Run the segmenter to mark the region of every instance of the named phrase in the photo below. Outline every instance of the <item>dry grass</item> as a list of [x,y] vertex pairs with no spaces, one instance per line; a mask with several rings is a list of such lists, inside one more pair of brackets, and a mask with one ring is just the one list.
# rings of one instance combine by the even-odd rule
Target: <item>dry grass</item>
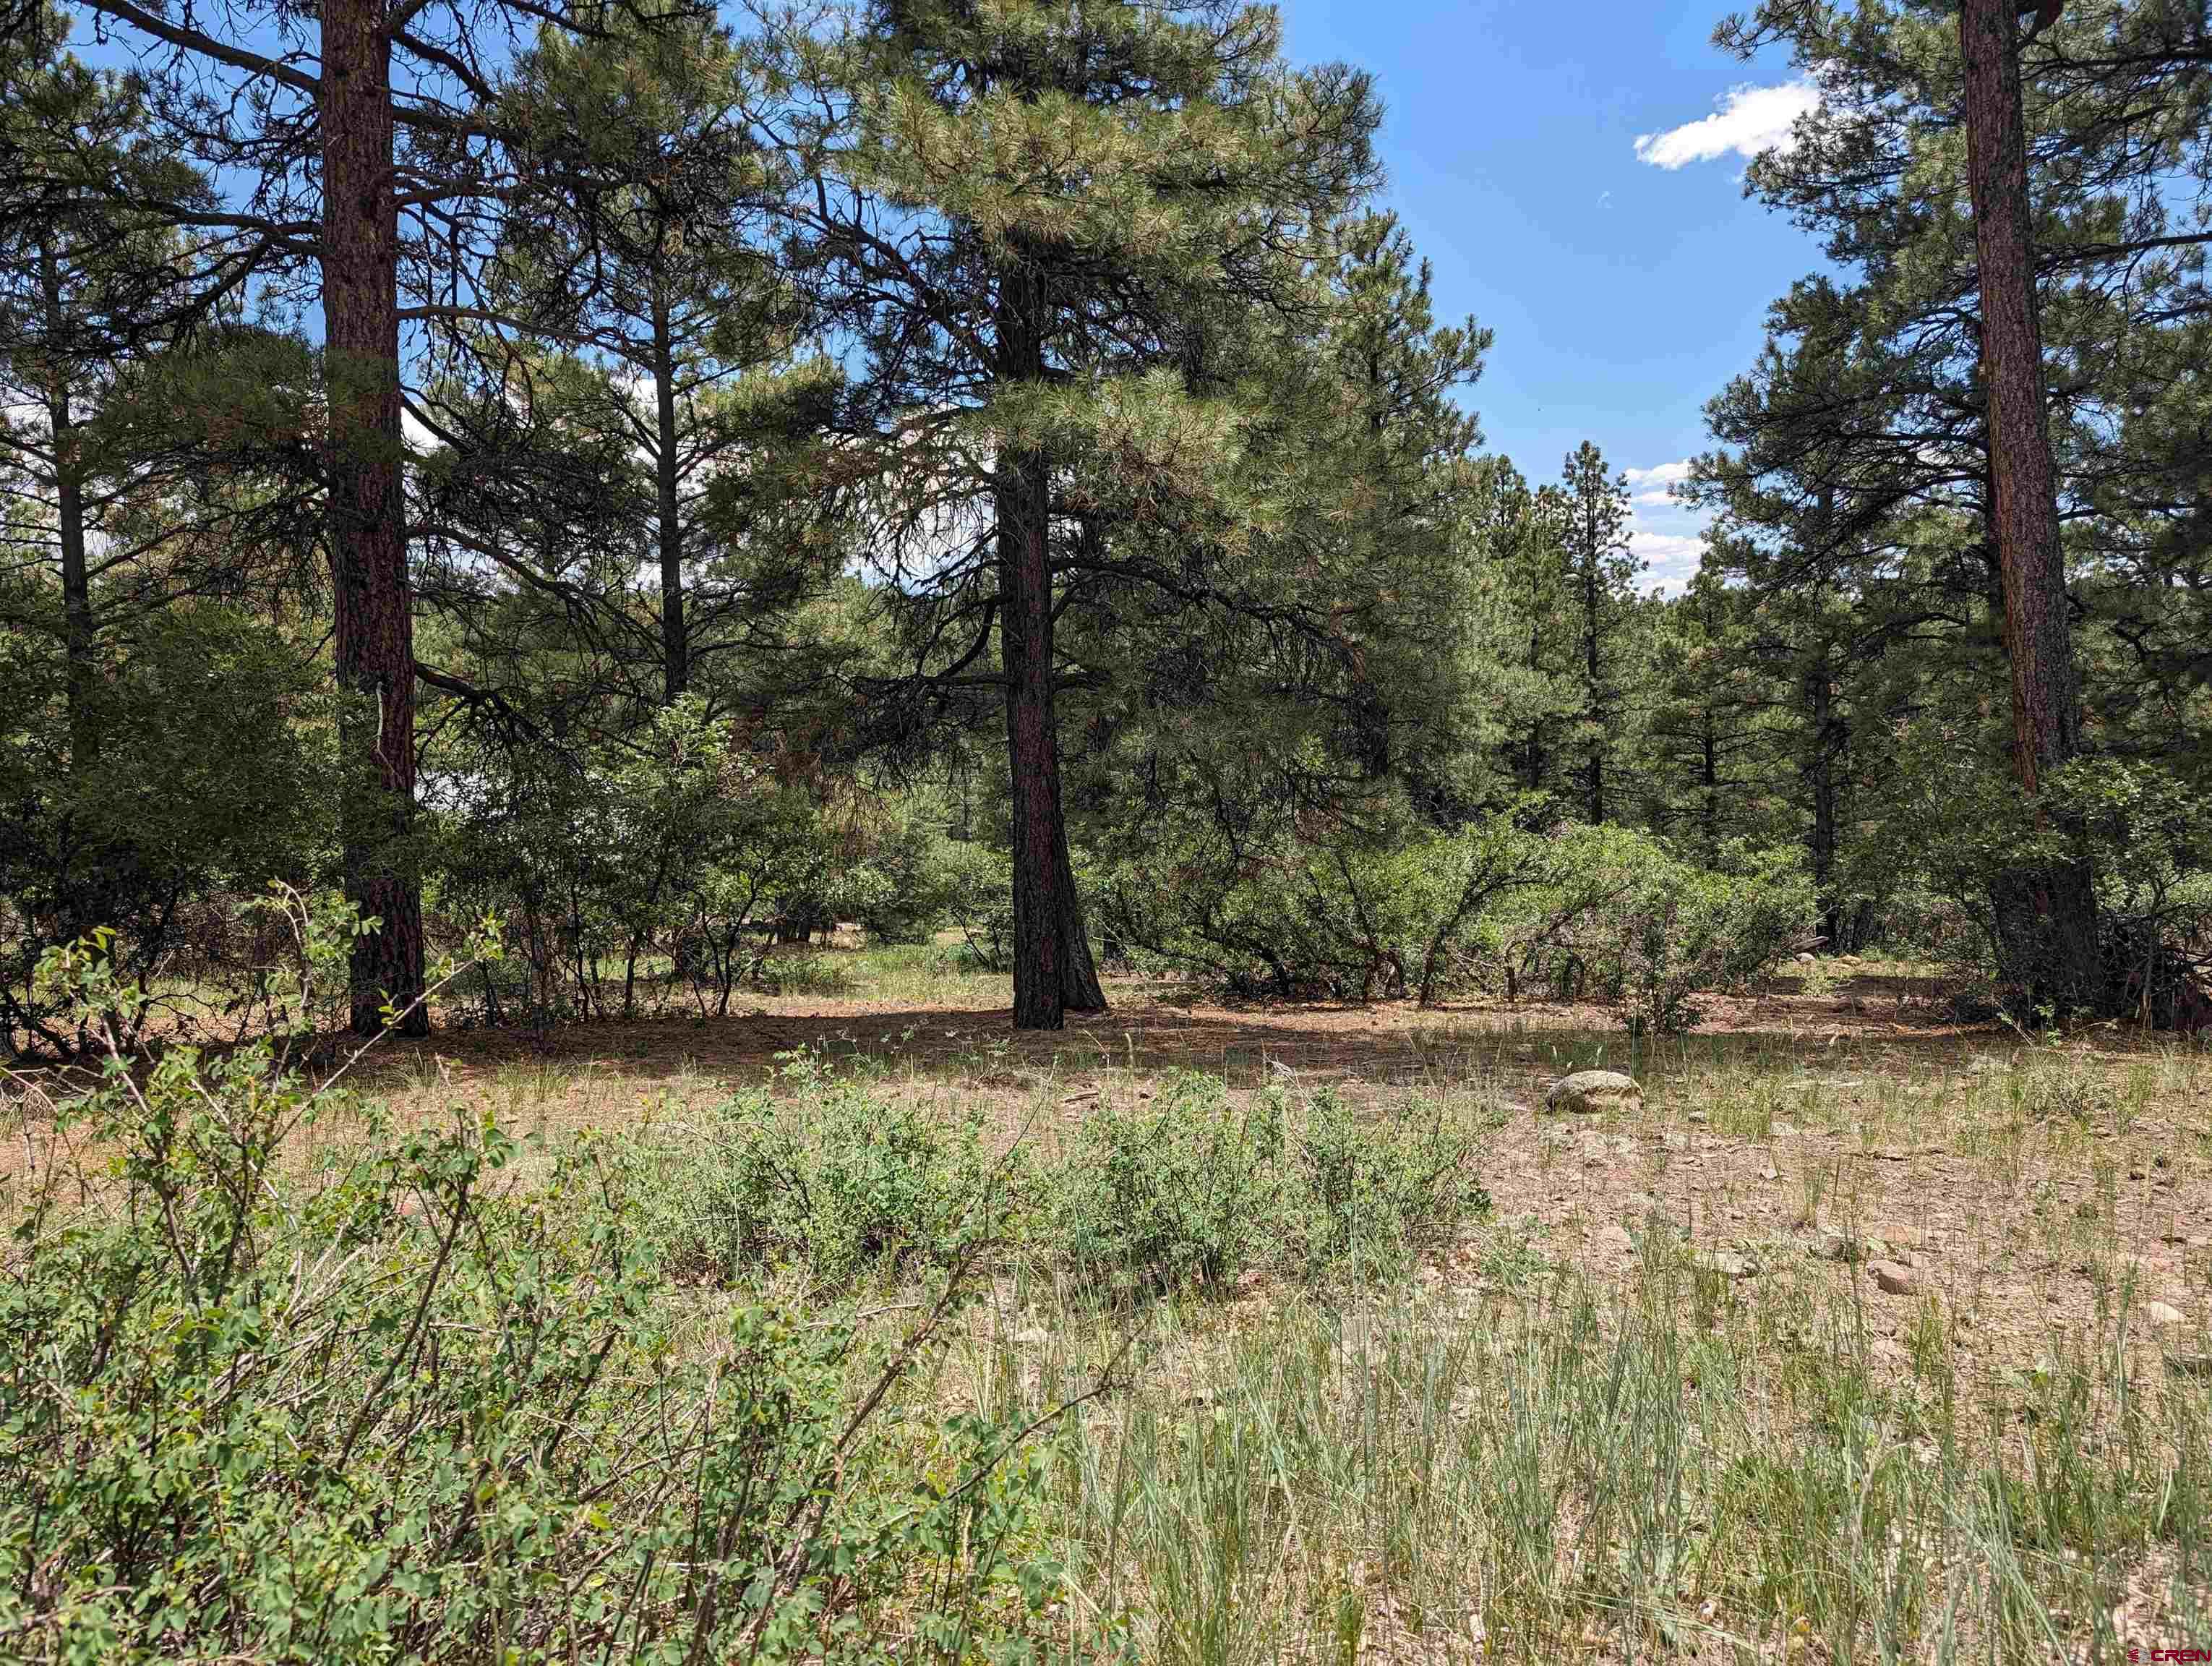
[[[1946,1022],[1936,982],[1921,968],[1823,966],[1712,1008],[1695,1037],[1639,1049],[1591,1008],[1229,1007],[1154,986],[1117,985],[1115,1009],[1049,1037],[1010,1035],[1000,982],[851,956],[840,996],[757,998],[739,1018],[574,1028],[546,1039],[471,1031],[391,1049],[370,1084],[404,1118],[441,1119],[454,1104],[493,1107],[511,1134],[555,1134],[680,1114],[802,1049],[868,1073],[882,1093],[990,1116],[1049,1151],[1103,1097],[1142,1097],[1167,1070],[1218,1072],[1235,1094],[1327,1084],[1370,1108],[1415,1095],[1462,1098],[1490,1124],[1482,1173],[1495,1207],[1397,1289],[1329,1292],[1249,1280],[1233,1301],[1119,1313],[1017,1268],[946,1365],[937,1393],[1000,1413],[1045,1409],[1087,1383],[1138,1328],[1136,1386],[1065,1421],[1053,1438],[1055,1542],[1068,1578],[1054,1620],[1066,1657],[1188,1661],[2127,1659],[2126,1649],[2212,1645],[2212,1050],[2111,1031],[2061,1043]],[[1570,1119],[1537,1110],[1551,1079],[1594,1063],[1632,1071],[1646,1088],[1641,1110]]]

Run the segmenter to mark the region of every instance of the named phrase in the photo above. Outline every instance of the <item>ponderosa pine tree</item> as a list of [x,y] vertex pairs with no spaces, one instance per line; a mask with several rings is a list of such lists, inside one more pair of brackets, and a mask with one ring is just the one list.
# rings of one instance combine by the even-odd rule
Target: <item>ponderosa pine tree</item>
[[[2040,790],[2081,751],[2081,717],[2046,399],[2017,28],[2015,0],[1962,0],[1960,15],[1965,121],[1980,296],[1980,343],[1990,472],[1989,516],[1998,555],[2012,699],[2014,773],[2041,827]],[[2100,1006],[2100,952],[2093,879],[2087,860],[2059,857],[2036,861],[1996,876],[1995,909],[2006,976],[2035,1003],[2061,1012]],[[2042,0],[2039,27],[2055,21],[2063,0]]]
[[[0,49],[0,1049],[56,1056],[85,1043],[33,977],[42,952],[105,927],[118,982],[146,978],[175,953],[180,921],[228,879],[298,873],[292,859],[313,844],[330,785],[315,774],[313,650],[240,603],[295,584],[303,567],[298,435],[311,362],[302,345],[238,323],[239,285],[253,272],[253,251],[227,234],[218,198],[154,123],[133,77],[84,65],[67,51],[64,21],[43,9]],[[257,389],[247,407],[214,416],[203,395],[243,383]]]
[[793,75],[818,89],[827,119],[808,143],[818,182],[793,202],[819,291],[861,350],[842,467],[867,473],[872,554],[888,593],[907,603],[915,686],[939,699],[985,691],[1003,710],[1012,810],[1015,1025],[1056,1029],[1066,1012],[1104,1006],[1070,861],[1060,757],[1060,695],[1076,677],[1055,647],[1062,612],[1110,583],[1146,582],[1196,605],[1209,593],[1203,539],[1179,567],[1126,536],[1133,522],[1182,514],[1172,500],[1225,476],[1234,423],[1224,395],[1198,375],[1207,334],[1258,298],[1301,305],[1328,228],[1371,183],[1374,106],[1364,78],[1341,70],[1295,73],[1282,62],[1275,14],[1226,0],[1176,5],[877,0],[849,37],[793,42]]
[[690,18],[645,25],[618,21],[609,36],[580,40],[550,29],[520,61],[501,112],[520,136],[514,148],[525,183],[509,199],[501,250],[501,285],[507,309],[609,367],[607,419],[641,454],[652,477],[663,703],[672,703],[690,687],[698,647],[757,605],[762,589],[785,590],[775,574],[752,570],[715,538],[707,501],[714,481],[743,473],[748,444],[761,437],[763,390],[733,394],[738,379],[787,362],[804,323],[798,296],[780,267],[770,213],[782,188],[781,158],[756,130],[757,73],[739,45],[718,21]]
[[[1775,3],[1723,27],[1723,43],[1747,51],[1781,42],[1820,77],[1824,97],[1792,146],[1762,155],[1748,171],[1748,190],[1824,235],[1837,273],[1802,282],[1774,307],[1770,350],[1710,409],[1716,435],[1733,448],[1704,471],[1742,528],[1762,528],[1761,582],[1822,586],[1852,611],[1854,660],[1896,655],[1878,679],[1895,704],[1861,733],[1929,730],[1920,757],[1971,755],[1989,779],[2014,773],[2018,748],[1979,720],[1999,679],[2009,680],[1977,230],[1965,134],[1967,100],[1958,6],[1838,9]],[[2202,498],[2203,452],[2175,442],[2198,415],[2212,333],[2198,269],[2209,236],[2169,187],[2204,167],[2212,81],[2202,8],[2144,0],[2078,0],[2034,29],[2018,63],[2032,248],[2073,648],[2098,752],[2174,766],[2203,751],[2212,657],[2181,644],[2205,638],[2187,524]],[[2051,934],[1992,846],[1979,903],[1962,896],[2009,962]],[[2030,990],[2048,976],[2011,975],[2030,1000],[2069,1006],[2077,994]],[[1962,781],[1934,797],[1959,802]]]
[[1752,829],[1759,798],[1758,775],[1772,760],[1763,756],[1759,723],[1765,679],[1754,679],[1743,663],[1741,639],[1752,599],[1728,586],[1718,567],[1707,562],[1680,596],[1667,599],[1653,612],[1650,651],[1654,700],[1643,730],[1650,751],[1651,822],[1656,830],[1674,834],[1711,866],[1725,840]]
[[1499,459],[1491,473],[1484,514],[1486,537],[1505,626],[1504,721],[1509,769],[1520,788],[1530,793],[1552,792],[1559,778],[1567,733],[1580,703],[1577,695],[1579,641],[1572,623],[1572,593],[1564,538],[1565,503],[1558,487],[1548,485],[1533,490],[1510,462]]
[[[1063,627],[1062,649],[1097,682],[1069,738],[1068,775],[1073,812],[1107,885],[1105,914],[1121,941],[1160,952],[1170,940],[1206,940],[1233,957],[1244,927],[1208,907],[1261,873],[1385,849],[1425,828],[1452,827],[1511,790],[1495,777],[1503,620],[1486,512],[1492,464],[1478,454],[1480,424],[1452,396],[1478,377],[1488,332],[1435,319],[1428,271],[1391,216],[1359,214],[1337,228],[1327,303],[1317,321],[1252,309],[1237,327],[1211,330],[1185,377],[1238,391],[1242,442],[1210,495],[1184,491],[1187,513],[1149,526],[1109,514],[1100,537],[1117,560],[1153,562],[1207,587],[1201,605],[1145,581],[1098,587]],[[1301,988],[1304,976],[1279,956],[1272,975],[1278,989]]]
[[189,169],[145,144],[146,113],[135,86],[96,73],[65,52],[66,20],[41,9],[30,29],[0,44],[0,167],[13,183],[0,222],[0,479],[8,577],[51,569],[58,582],[74,762],[85,763],[97,752],[94,568],[116,565],[100,532],[130,483],[112,453],[108,399],[121,372],[162,350],[191,307],[185,258],[173,228],[102,193],[107,177],[127,170],[138,197],[206,201],[205,186]]
[[1601,824],[1616,815],[1611,762],[1621,747],[1628,641],[1636,605],[1635,577],[1640,567],[1629,547],[1630,497],[1625,477],[1610,471],[1597,447],[1587,441],[1566,458],[1561,479],[1561,542],[1578,646],[1577,675],[1581,698],[1577,715],[1575,746],[1579,753],[1581,811],[1591,824]]
[[500,192],[499,70],[518,24],[601,33],[613,8],[327,0],[312,15],[277,3],[227,10],[221,22],[125,0],[88,0],[93,9],[137,39],[156,112],[195,160],[237,187],[223,214],[197,218],[258,244],[262,283],[281,286],[311,269],[320,306],[325,399],[322,467],[337,685],[346,702],[341,745],[352,770],[342,817],[346,893],[380,928],[356,941],[350,1012],[357,1031],[379,1029],[387,1004],[405,1012],[408,1029],[425,1028],[421,875],[414,844],[416,683],[403,423],[402,327],[484,311],[473,286],[489,238],[482,213]]
[[[5,576],[50,573],[58,593],[74,732],[87,759],[98,751],[91,711],[100,637],[196,590],[240,587],[285,533],[275,528],[284,482],[266,477],[238,494],[224,489],[239,471],[277,463],[264,444],[271,421],[279,427],[303,360],[294,344],[239,324],[240,289],[254,271],[254,246],[197,222],[223,218],[216,193],[155,125],[135,78],[86,66],[67,50],[67,20],[42,9],[27,29],[0,45],[0,174],[9,181],[0,210],[0,494],[8,527]],[[207,422],[197,396],[208,382],[232,376],[266,378],[273,385],[256,411],[228,424]]]

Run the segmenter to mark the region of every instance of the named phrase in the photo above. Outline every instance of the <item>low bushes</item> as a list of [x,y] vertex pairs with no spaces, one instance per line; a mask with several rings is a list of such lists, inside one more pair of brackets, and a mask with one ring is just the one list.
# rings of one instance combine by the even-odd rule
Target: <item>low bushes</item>
[[1488,1207],[1488,1195],[1475,1175],[1475,1135],[1440,1103],[1415,1099],[1398,1120],[1367,1125],[1334,1091],[1324,1089],[1306,1103],[1297,1140],[1296,1244],[1310,1271],[1344,1268],[1363,1277],[1401,1272],[1418,1247]]
[[918,1263],[950,1264],[961,1249],[1000,1232],[1011,1189],[1007,1165],[988,1162],[974,1125],[951,1130],[913,1105],[887,1104],[860,1081],[830,1072],[810,1055],[785,1061],[787,1093],[749,1091],[661,1130],[643,1144],[656,1176],[653,1205],[663,1253],[683,1275],[737,1284],[766,1267],[796,1268],[817,1285],[842,1286],[867,1270],[895,1274]]
[[1815,902],[1798,852],[1729,849],[1713,869],[1678,860],[1660,840],[1618,827],[1532,830],[1501,815],[1451,833],[1380,838],[1350,833],[1255,843],[1197,835],[1183,850],[1109,871],[1103,879],[1099,914],[1109,932],[1160,965],[1214,978],[1243,996],[1413,997],[1426,1002],[1479,989],[1515,997],[1529,988],[1616,1006],[1632,1030],[1676,1032],[1695,1023],[1694,993],[1740,987],[1813,938]]
[[[1104,1295],[1218,1287],[1256,1265],[1313,1278],[1378,1274],[1486,1201],[1474,1177],[1474,1129],[1431,1104],[1369,1123],[1328,1094],[1228,1096],[1218,1081],[1182,1075],[1135,1107],[1102,1106],[1050,1165],[992,1151],[976,1124],[951,1124],[799,1055],[780,1085],[624,1134],[526,1146],[463,1107],[445,1132],[402,1130],[337,1084],[313,1086],[269,1040],[217,1057],[184,1046],[61,1107],[33,1189],[5,1194],[15,1229],[0,1269],[0,1637],[9,1657],[36,1661],[745,1660],[1023,1657],[1058,1579],[1043,1551],[1047,1467],[1025,1440],[1042,1426],[945,1409],[912,1383],[985,1273],[1032,1260]],[[124,999],[96,943],[51,958],[80,1022],[100,1025]],[[295,917],[309,977],[342,963],[350,921],[303,901]],[[862,1304],[889,1278],[901,1289],[896,1329],[866,1322]],[[316,1000],[303,979],[279,1030],[301,1040]],[[94,1173],[51,1160],[63,1144],[107,1154]]]
[[744,986],[816,992],[823,970],[772,952],[850,920],[879,942],[925,939],[948,908],[959,854],[940,831],[938,809],[929,799],[788,780],[694,697],[660,709],[632,743],[574,755],[557,748],[495,746],[428,793],[438,833],[433,900],[464,915],[495,911],[507,920],[514,953],[507,976],[462,986],[458,994],[479,1000],[487,1022],[626,1017],[669,1006],[720,1016]]
[[1133,1102],[1103,1099],[1047,1159],[1024,1147],[994,1154],[975,1122],[957,1122],[884,1098],[862,1079],[831,1073],[809,1055],[786,1061],[784,1092],[750,1091],[656,1126],[640,1140],[656,1256],[679,1280],[739,1286],[769,1271],[794,1272],[819,1291],[949,1265],[985,1244],[1000,1259],[1044,1262],[1084,1283],[1125,1292],[1215,1289],[1257,1268],[1298,1277],[1376,1276],[1400,1269],[1417,1248],[1487,1205],[1475,1175],[1476,1129],[1464,1115],[1428,1100],[1363,1119],[1328,1089],[1297,1097],[1279,1089],[1232,1098],[1218,1078],[1182,1072]]
[[1297,1102],[1278,1088],[1233,1104],[1218,1078],[1176,1075],[1141,1109],[1103,1104],[1085,1119],[1049,1212],[1052,1254],[1076,1267],[1155,1288],[1218,1286],[1259,1265],[1309,1276],[1370,1276],[1401,1268],[1414,1249],[1488,1204],[1474,1174],[1475,1133],[1435,1104],[1417,1101],[1398,1117],[1363,1123],[1328,1089]]
[[[280,1069],[265,1049],[217,1061],[179,1049],[137,1084],[121,1074],[65,1117],[115,1155],[104,1189],[83,1201],[52,1183],[26,1203],[0,1284],[0,1630],[11,1659],[116,1663],[214,1657],[282,1661],[878,1658],[887,1614],[920,1652],[957,1655],[979,1604],[1015,1629],[1050,1577],[1017,1557],[1039,1479],[1007,1456],[1012,1436],[975,1418],[888,1417],[888,1392],[952,1310],[964,1285],[956,1268],[929,1284],[920,1321],[878,1357],[835,1312],[800,1315],[759,1296],[702,1305],[659,1252],[665,1217],[650,1194],[666,1175],[611,1140],[584,1140],[530,1185],[513,1183],[520,1150],[492,1123],[461,1116],[448,1134],[401,1134],[369,1116],[358,1148],[302,1177],[278,1155],[302,1119],[347,1109]],[[812,1194],[808,1230],[856,1255],[871,1229],[841,1196]]]
[[1816,902],[1796,851],[1726,850],[1719,866],[1708,869],[1676,860],[1650,838],[1617,829],[1577,829],[1559,841],[1561,877],[1533,892],[1500,929],[1519,977],[1533,978],[1562,998],[1595,999],[1617,1008],[1632,1033],[1680,1034],[1698,1021],[1695,994],[1741,988],[1814,938]]

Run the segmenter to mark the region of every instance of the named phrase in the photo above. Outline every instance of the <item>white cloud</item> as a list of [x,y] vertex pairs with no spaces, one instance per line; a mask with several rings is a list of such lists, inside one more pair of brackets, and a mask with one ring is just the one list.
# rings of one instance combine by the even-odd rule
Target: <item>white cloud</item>
[[1692,471],[1692,462],[1685,459],[1644,468],[1629,468],[1624,471],[1635,504],[1668,507],[1676,502],[1670,495],[1670,488],[1687,482]]
[[1646,565],[1637,579],[1639,587],[1649,593],[1684,585],[1697,574],[1705,544],[1703,535],[1680,535],[1638,530],[1632,534],[1629,542],[1632,553]]
[[1678,169],[1692,162],[1714,160],[1732,153],[1748,159],[1769,149],[1789,150],[1795,143],[1792,124],[1820,106],[1820,90],[1810,80],[1802,79],[1772,87],[1738,86],[1722,96],[1714,112],[1700,119],[1658,133],[1638,136],[1634,149],[1639,161],[1668,170]]

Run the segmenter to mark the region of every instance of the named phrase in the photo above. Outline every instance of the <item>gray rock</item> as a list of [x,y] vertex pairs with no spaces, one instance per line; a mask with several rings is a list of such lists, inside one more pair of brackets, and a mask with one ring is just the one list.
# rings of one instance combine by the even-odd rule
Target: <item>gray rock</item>
[[1550,1110],[1588,1114],[1610,1110],[1641,1110],[1642,1096],[1640,1086],[1632,1078],[1617,1072],[1591,1070],[1577,1072],[1554,1083],[1546,1094],[1546,1106]]
[[2165,1302],[2154,1300],[2148,1304],[2148,1316],[2153,1324],[2163,1327],[2181,1325],[2186,1322],[2185,1313]]
[[1756,1262],[1744,1256],[1729,1251],[1721,1250],[1703,1253],[1697,1257],[1697,1264],[1700,1268],[1731,1280],[1741,1280],[1754,1276],[1759,1271]]

